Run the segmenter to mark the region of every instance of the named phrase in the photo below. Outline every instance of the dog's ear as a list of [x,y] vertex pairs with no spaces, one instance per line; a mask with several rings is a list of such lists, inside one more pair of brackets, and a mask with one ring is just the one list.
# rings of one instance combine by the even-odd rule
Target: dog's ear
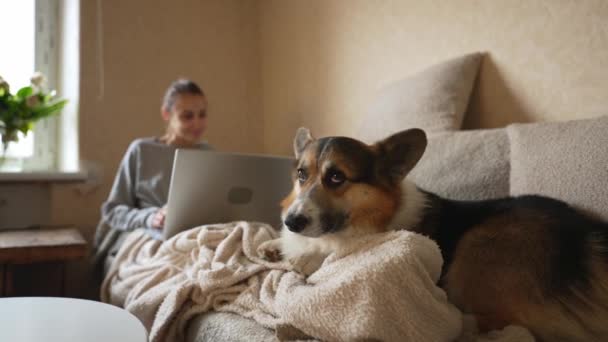
[[423,130],[415,128],[403,131],[395,134],[375,144],[376,148],[379,153],[379,172],[388,176],[394,184],[401,182],[421,158],[426,148],[427,142],[426,134]]
[[309,129],[304,127],[300,127],[297,131],[293,143],[294,151],[296,159],[300,158],[301,154],[310,142],[315,141],[311,134]]

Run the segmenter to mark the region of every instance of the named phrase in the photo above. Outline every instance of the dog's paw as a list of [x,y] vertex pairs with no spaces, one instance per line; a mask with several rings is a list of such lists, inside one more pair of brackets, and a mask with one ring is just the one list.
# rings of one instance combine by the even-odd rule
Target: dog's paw
[[279,238],[274,240],[270,240],[264,242],[258,246],[257,251],[258,256],[267,261],[272,262],[278,262],[282,260],[281,246]]

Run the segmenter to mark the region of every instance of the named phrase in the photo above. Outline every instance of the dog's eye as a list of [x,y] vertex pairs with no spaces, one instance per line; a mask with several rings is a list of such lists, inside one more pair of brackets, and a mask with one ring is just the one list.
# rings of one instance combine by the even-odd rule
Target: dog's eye
[[335,186],[342,184],[346,179],[345,174],[339,171],[336,171],[332,173],[330,177],[330,183],[331,181],[332,185],[337,185]]
[[300,169],[297,170],[297,176],[300,183],[304,183],[307,180],[308,176],[305,170],[300,168]]

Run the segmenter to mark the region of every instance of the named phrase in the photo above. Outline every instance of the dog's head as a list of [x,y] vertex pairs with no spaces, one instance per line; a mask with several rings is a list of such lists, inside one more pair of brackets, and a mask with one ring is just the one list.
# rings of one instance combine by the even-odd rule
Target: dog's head
[[292,191],[282,202],[282,217],[285,227],[291,231],[309,237],[318,237],[324,234],[342,232],[347,230],[354,235],[384,231],[402,203],[401,182],[421,157],[426,147],[426,135],[421,129],[412,129],[397,133],[370,146],[357,140],[345,137],[330,137],[314,139],[307,128],[299,128],[294,141],[296,164],[293,173],[294,186]]

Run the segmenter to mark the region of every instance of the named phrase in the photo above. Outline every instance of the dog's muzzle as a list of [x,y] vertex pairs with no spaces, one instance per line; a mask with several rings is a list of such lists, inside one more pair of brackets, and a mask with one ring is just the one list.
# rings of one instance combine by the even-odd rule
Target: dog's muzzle
[[290,231],[297,233],[302,231],[310,222],[310,219],[303,215],[297,215],[289,214],[286,218],[284,222]]

